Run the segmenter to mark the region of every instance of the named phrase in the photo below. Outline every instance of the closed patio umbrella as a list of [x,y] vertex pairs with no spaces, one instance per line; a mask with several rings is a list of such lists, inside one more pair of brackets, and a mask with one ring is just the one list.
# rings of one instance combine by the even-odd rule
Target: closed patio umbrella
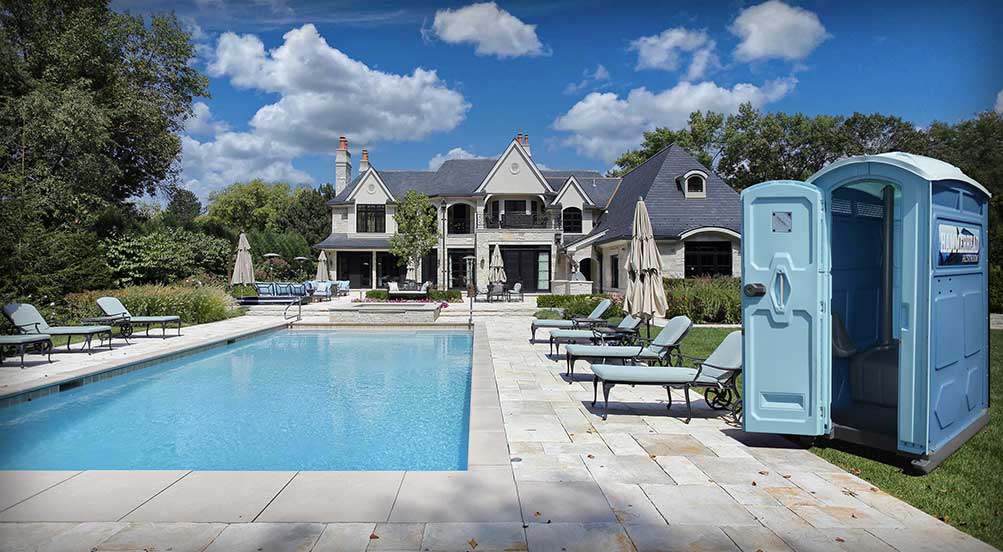
[[414,261],[408,261],[407,266],[407,270],[406,274],[405,279],[409,281],[418,281],[417,269],[416,265]]
[[500,250],[500,246],[496,245],[489,264],[489,272],[488,279],[490,283],[504,283],[508,280],[505,272],[503,259]]
[[643,198],[639,198],[636,205],[633,226],[633,232],[627,262],[628,281],[625,297],[625,308],[631,315],[645,320],[650,332],[650,321],[654,316],[664,317],[668,306],[662,280],[662,263],[655,241],[649,216]]
[[315,277],[316,281],[328,281],[330,278],[328,268],[328,263],[326,255],[326,252],[322,250],[318,258],[318,262],[317,271]]
[[239,237],[235,264],[231,280],[231,285],[246,284],[255,284],[254,274],[249,244],[245,234],[242,232]]

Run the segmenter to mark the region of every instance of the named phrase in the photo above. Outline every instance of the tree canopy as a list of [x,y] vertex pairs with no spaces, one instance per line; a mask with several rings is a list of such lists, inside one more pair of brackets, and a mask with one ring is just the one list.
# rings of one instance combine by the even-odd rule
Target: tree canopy
[[398,262],[402,265],[410,263],[414,266],[418,265],[419,260],[433,248],[439,238],[438,220],[435,208],[426,196],[414,190],[409,190],[397,204],[394,216],[397,228],[396,232],[390,239],[390,252],[398,258]]

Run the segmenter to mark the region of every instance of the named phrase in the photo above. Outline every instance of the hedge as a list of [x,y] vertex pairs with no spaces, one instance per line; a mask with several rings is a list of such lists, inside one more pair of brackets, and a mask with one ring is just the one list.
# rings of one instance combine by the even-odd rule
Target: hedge
[[989,309],[991,313],[1003,313],[1003,267],[996,265],[989,265]]
[[[430,290],[428,300],[433,301],[462,302],[462,290]],[[384,289],[375,289],[366,291],[365,296],[368,299],[383,300],[388,300],[388,290]]]
[[588,316],[603,299],[611,299],[613,303],[611,307],[605,314],[606,318],[623,317],[623,299],[621,294],[594,295],[584,294],[582,295],[541,295],[537,297],[537,307],[542,308],[552,308],[563,309],[563,319]]
[[234,299],[223,288],[211,286],[197,287],[145,285],[112,290],[96,290],[79,293],[69,294],[65,297],[68,309],[68,317],[77,320],[102,314],[95,301],[100,297],[111,296],[119,298],[133,316],[143,316],[179,315],[184,324],[199,324],[218,321],[241,315],[243,311],[238,307]]
[[741,322],[741,286],[739,278],[718,277],[714,278],[663,279],[668,304],[667,317],[685,315],[695,323],[722,323],[735,324]]

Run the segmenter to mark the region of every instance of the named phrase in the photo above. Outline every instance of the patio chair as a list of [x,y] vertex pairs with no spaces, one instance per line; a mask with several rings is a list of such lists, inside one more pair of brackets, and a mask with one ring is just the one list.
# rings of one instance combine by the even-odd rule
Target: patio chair
[[123,335],[131,336],[135,325],[144,325],[148,338],[151,325],[159,324],[162,329],[162,338],[166,339],[166,326],[176,324],[179,337],[181,333],[181,317],[176,315],[156,316],[132,316],[117,297],[101,297],[96,301],[99,307],[106,316],[99,319],[90,319],[120,326]]
[[332,297],[334,284],[329,281],[320,281],[316,283],[315,288],[312,293],[312,296],[317,299],[322,301],[326,299],[328,300]]
[[613,342],[618,342],[637,337],[638,329],[642,320],[627,314],[616,327],[608,328],[600,327],[588,329],[561,329],[551,331],[550,338],[551,354],[558,352],[560,343],[572,343],[584,340],[589,340],[595,343],[602,341],[606,343]]
[[534,320],[531,326],[531,341],[535,342],[535,333],[538,328],[563,329],[577,329],[609,324],[602,316],[609,310],[613,302],[609,299],[603,299],[593,310],[587,318],[577,318],[570,320]]
[[34,306],[29,304],[15,303],[9,303],[4,306],[3,311],[4,315],[20,334],[46,334],[50,336],[67,336],[67,351],[70,351],[70,341],[73,336],[81,336],[85,338],[85,346],[90,355],[92,351],[91,342],[94,335],[98,336],[102,343],[107,337],[109,350],[112,348],[111,340],[113,327],[106,325],[68,326],[50,326]]
[[506,291],[506,300],[511,301],[514,296],[518,296],[520,302],[524,301],[524,294],[522,290],[522,282],[518,282],[514,284],[513,289]]
[[646,362],[672,365],[673,354],[677,365],[681,363],[680,343],[690,331],[693,325],[692,321],[686,316],[677,316],[672,318],[654,339],[638,338],[639,344],[615,346],[607,345],[584,345],[574,344],[566,346],[566,356],[568,367],[567,374],[570,382],[574,372],[575,361],[582,358],[594,361],[606,362],[610,359],[617,359],[623,362],[631,360],[641,360]]
[[488,302],[492,302],[493,298],[497,298],[500,300],[504,300],[506,296],[506,293],[502,284],[499,283],[491,284],[491,285],[487,294]]
[[343,280],[341,281],[337,281],[337,294],[340,296],[348,295],[350,291],[350,280]]
[[0,336],[0,364],[4,361],[6,356],[4,352],[6,348],[12,348],[16,354],[20,354],[20,368],[24,370],[24,356],[27,349],[32,348],[36,349],[41,354],[48,355],[48,361],[52,363],[51,354],[53,347],[50,334],[22,334],[20,335],[6,335]]
[[617,384],[640,385],[656,385],[666,387],[668,396],[668,409],[672,406],[671,388],[683,388],[687,406],[687,424],[692,420],[692,411],[689,393],[690,388],[706,388],[715,390],[717,399],[708,399],[708,404],[715,409],[731,408],[736,420],[740,419],[742,407],[736,382],[742,370],[742,331],[735,331],[728,334],[708,358],[704,359],[685,357],[694,361],[695,368],[676,366],[613,365],[600,364],[592,366],[594,390],[593,407],[597,399],[599,382],[603,383],[604,405],[602,420],[607,419],[609,391]]

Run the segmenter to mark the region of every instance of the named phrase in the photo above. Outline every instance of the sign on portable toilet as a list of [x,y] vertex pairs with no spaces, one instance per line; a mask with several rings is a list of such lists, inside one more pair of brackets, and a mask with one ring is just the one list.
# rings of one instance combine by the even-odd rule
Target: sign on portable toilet
[[744,374],[743,378],[744,426],[745,431],[840,439],[908,456],[917,471],[928,473],[988,423],[988,260],[986,256],[989,191],[957,168],[939,160],[898,152],[849,158],[825,167],[806,181],[770,181],[743,190],[742,291]]

